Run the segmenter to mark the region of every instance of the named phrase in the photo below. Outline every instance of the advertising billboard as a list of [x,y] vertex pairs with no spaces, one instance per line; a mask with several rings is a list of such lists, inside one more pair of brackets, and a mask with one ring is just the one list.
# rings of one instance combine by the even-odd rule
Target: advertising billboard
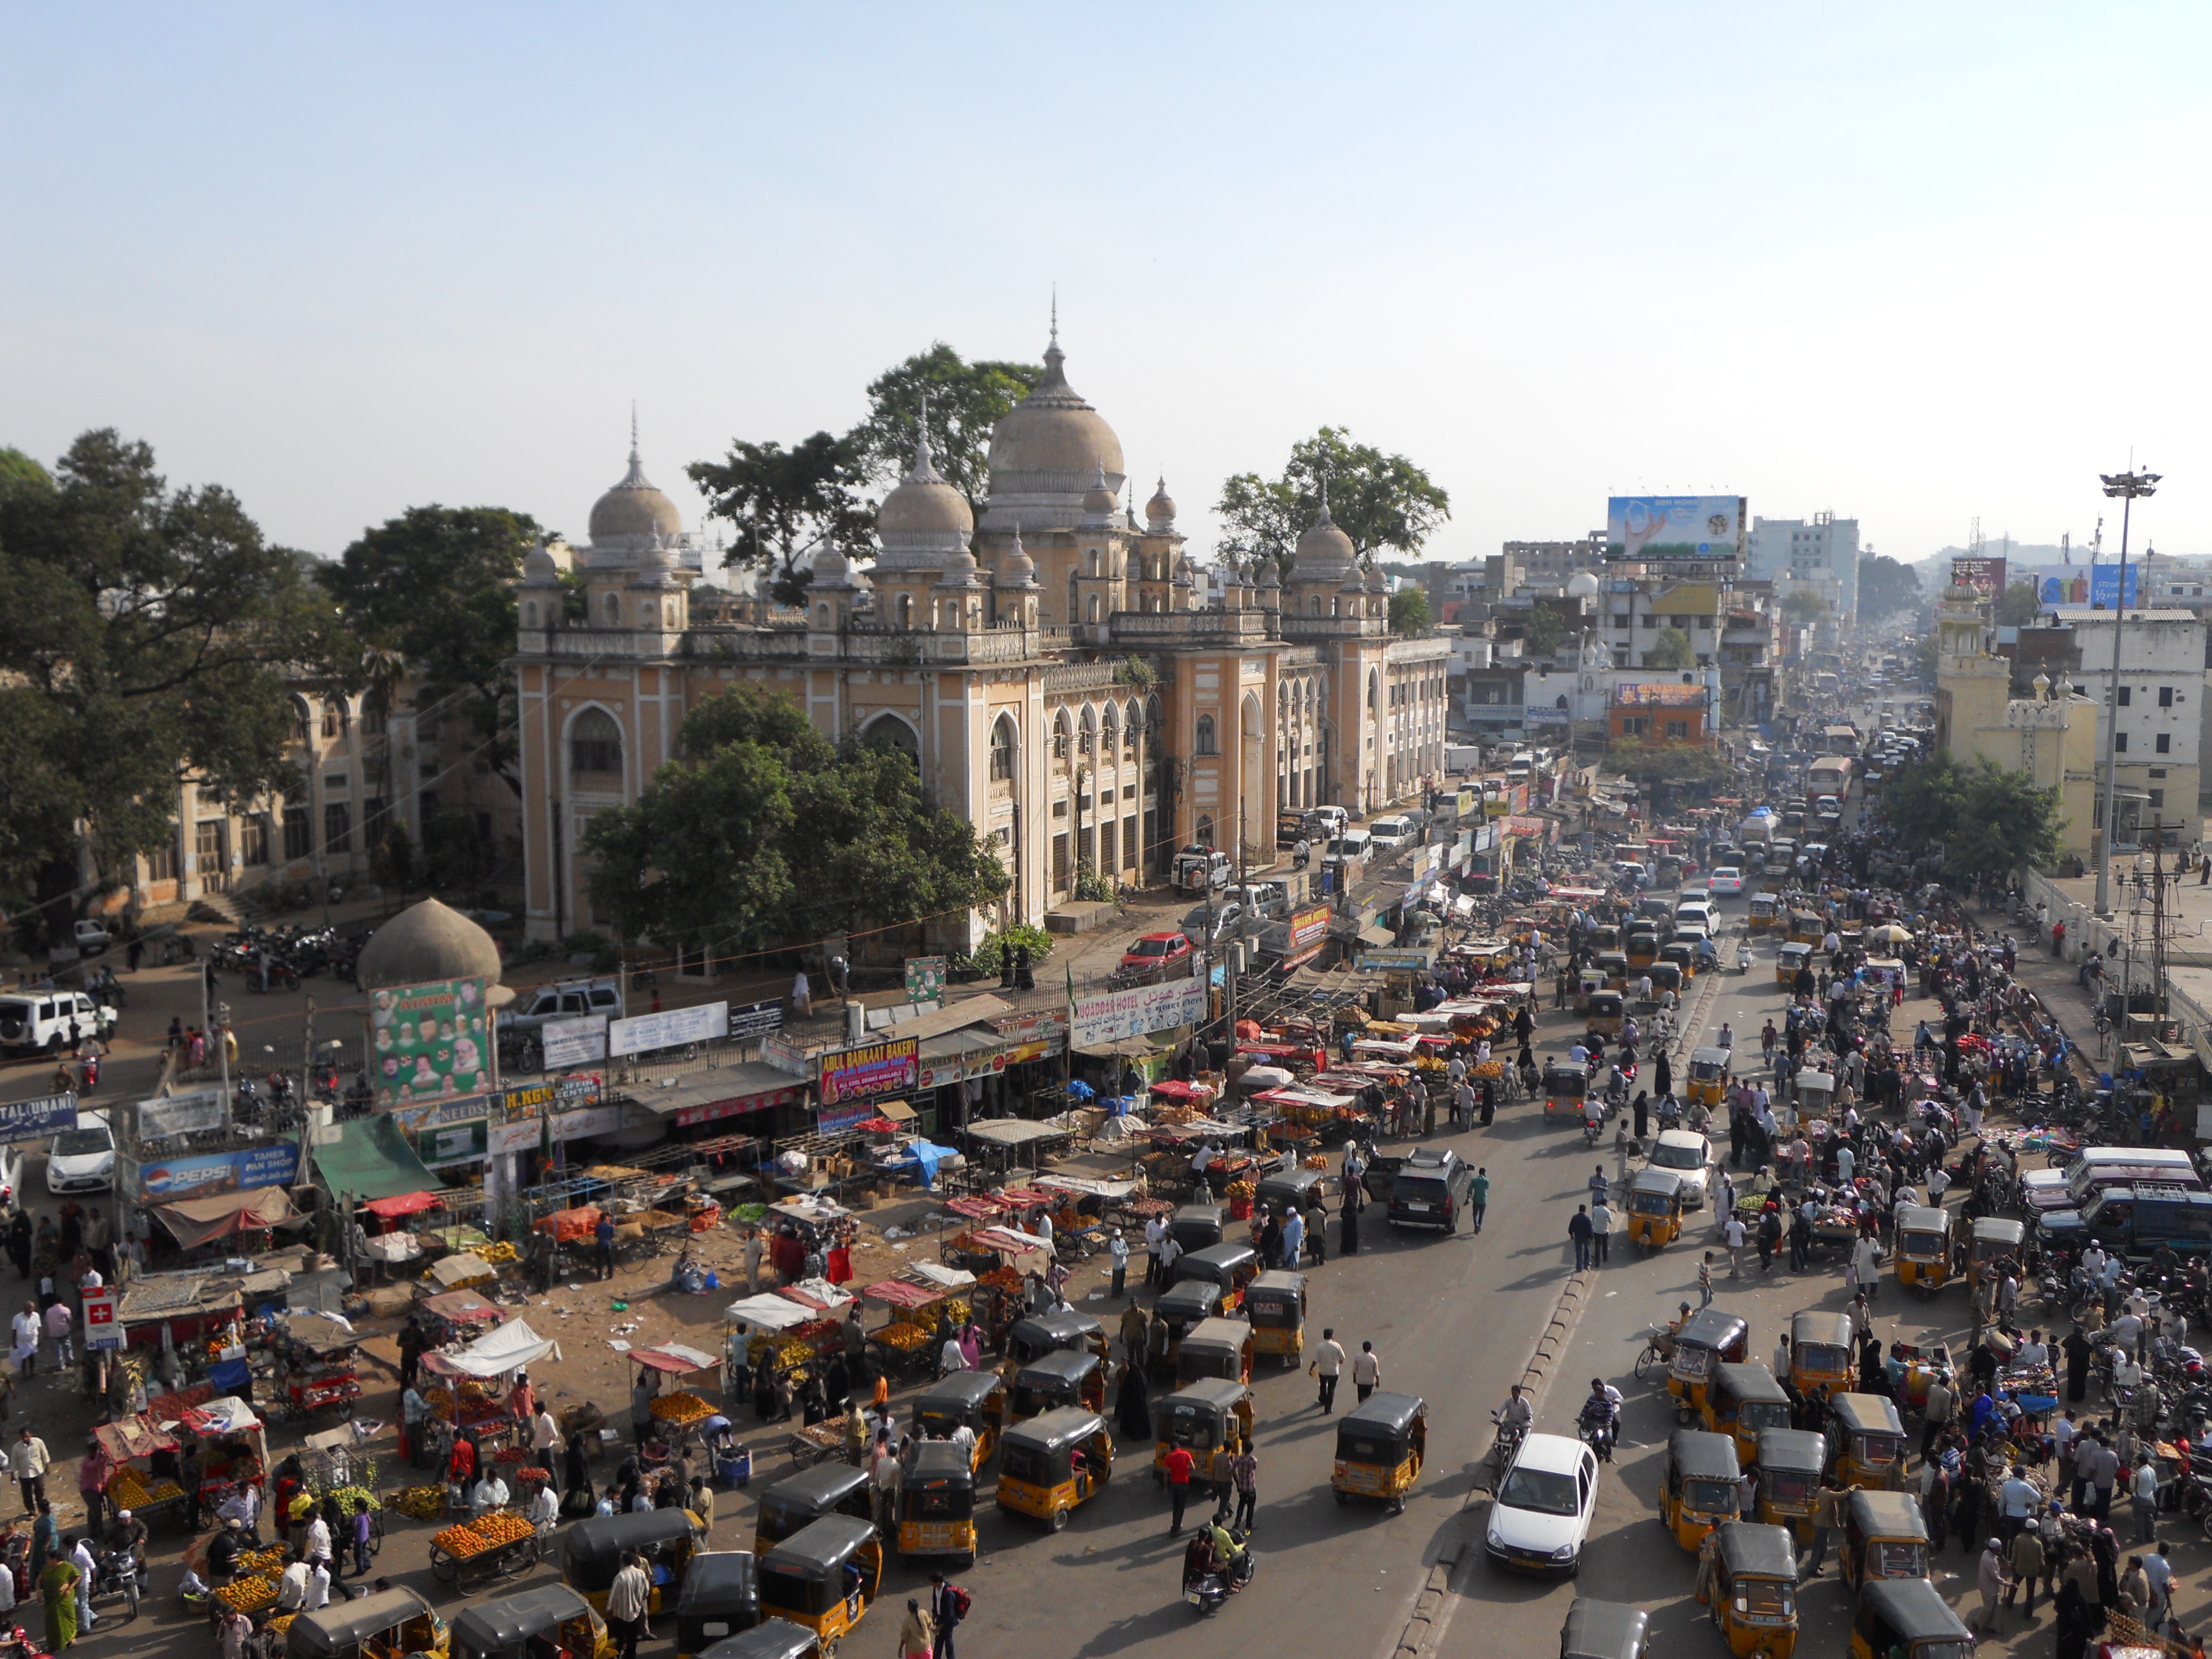
[[139,1140],[149,1141],[186,1133],[222,1129],[227,1122],[226,1097],[220,1087],[199,1090],[142,1101],[134,1107]]
[[1106,1044],[1199,1022],[1206,1017],[1206,985],[1193,977],[1076,1000],[1069,1042],[1079,1048]]
[[141,1164],[136,1167],[137,1185],[146,1200],[161,1202],[293,1183],[299,1170],[299,1147],[295,1142],[282,1141],[246,1151],[203,1155]]
[[1951,562],[1951,581],[1954,586],[1963,586],[1973,591],[1979,599],[1997,599],[2005,592],[2008,560],[2004,557],[1954,556]]
[[1704,708],[1707,701],[1707,689],[1703,684],[1658,683],[1625,683],[1615,685],[1614,700],[1616,707],[1651,707]]
[[1608,561],[1666,562],[1707,562],[1741,559],[1746,526],[1745,498],[1729,496],[1639,495],[1608,498],[1606,556]]
[[848,1103],[910,1091],[917,1085],[919,1069],[919,1039],[907,1036],[823,1054],[819,1059],[818,1103],[824,1111]]
[[374,1087],[377,1104],[386,1107],[483,1091],[491,1087],[490,1047],[483,977],[474,976],[427,984],[378,989],[372,994],[370,1018],[374,1059]]
[[74,1091],[0,1104],[0,1143],[42,1137],[76,1127],[77,1098]]
[[2127,565],[2124,599],[2121,595],[2120,567],[2117,562],[2039,567],[2035,572],[2038,606],[2071,605],[2101,605],[2110,610],[2137,605],[2140,567],[2133,562]]
[[647,1053],[727,1036],[729,1006],[726,1000],[611,1021],[608,1033],[610,1054],[618,1056]]
[[541,1027],[542,1066],[546,1072],[597,1063],[606,1059],[609,1017],[603,1013],[559,1020],[549,1020]]

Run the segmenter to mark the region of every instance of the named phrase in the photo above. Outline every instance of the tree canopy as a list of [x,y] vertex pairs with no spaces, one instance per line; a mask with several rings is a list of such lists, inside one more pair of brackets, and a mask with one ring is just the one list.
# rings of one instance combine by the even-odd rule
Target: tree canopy
[[432,505],[415,507],[365,532],[317,574],[344,622],[345,641],[333,666],[356,684],[393,684],[398,665],[417,678],[416,708],[451,709],[469,721],[478,754],[519,795],[520,788],[514,733],[515,683],[506,664],[514,651],[517,605],[513,587],[539,528],[530,516],[499,507],[450,508]]
[[726,564],[750,568],[769,578],[769,591],[777,604],[803,605],[811,571],[799,562],[826,533],[856,551],[873,539],[873,514],[858,492],[867,478],[865,466],[841,439],[819,430],[787,450],[780,442],[734,440],[724,460],[690,463],[686,473],[708,498],[708,514],[732,522],[738,534],[726,556]]
[[1670,624],[1657,630],[1650,646],[1644,651],[1644,665],[1650,668],[1680,670],[1693,666],[1697,659],[1689,636],[1679,628]]
[[1885,786],[1881,805],[1905,850],[1919,856],[1941,847],[1948,873],[1973,879],[2056,863],[2063,851],[2059,790],[2037,788],[2027,775],[2002,769],[1985,756],[1967,765],[1941,751],[1899,768]]
[[1401,635],[1419,634],[1431,626],[1432,616],[1426,592],[1419,586],[1406,586],[1394,591],[1389,599],[1389,618],[1391,631]]
[[597,861],[590,880],[594,905],[613,918],[623,937],[726,955],[791,945],[858,928],[939,918],[994,899],[1009,884],[999,860],[964,821],[926,799],[909,757],[895,749],[850,740],[832,745],[793,701],[740,684],[693,709],[680,728],[680,760],[662,768],[635,806],[598,814],[582,843]]
[[1828,616],[1829,611],[1826,601],[1810,589],[1798,588],[1790,592],[1784,599],[1783,610],[1784,617],[1801,624],[1809,623]]
[[1314,436],[1295,442],[1282,477],[1271,482],[1249,471],[1225,480],[1217,508],[1225,524],[1221,551],[1243,560],[1263,556],[1275,559],[1286,576],[1291,568],[1297,537],[1317,519],[1325,494],[1332,518],[1351,539],[1362,565],[1371,566],[1384,549],[1417,558],[1426,540],[1449,515],[1449,495],[1409,459],[1354,442],[1347,429],[1322,426]]
[[1042,364],[990,361],[964,362],[952,347],[939,342],[879,375],[867,388],[869,414],[845,437],[845,447],[857,474],[869,484],[888,489],[903,476],[912,462],[916,419],[927,410],[927,428],[936,468],[947,482],[978,507],[987,489],[988,446],[996,423],[1036,386],[1043,375]]
[[1996,616],[1998,625],[2018,627],[2032,623],[2039,613],[2039,589],[2037,582],[2027,580],[2008,584],[1997,604]]
[[1858,611],[1862,620],[1870,621],[1917,607],[1922,596],[1917,572],[1896,559],[1876,554],[1861,560],[1858,568]]
[[171,490],[148,447],[104,428],[79,436],[51,473],[15,451],[0,457],[0,580],[10,599],[0,616],[0,895],[58,899],[71,891],[80,826],[102,878],[120,879],[127,858],[173,843],[181,780],[190,775],[216,797],[241,800],[298,782],[284,750],[294,724],[284,671],[322,661],[333,646],[334,617],[302,554],[268,544],[234,495],[216,484]]

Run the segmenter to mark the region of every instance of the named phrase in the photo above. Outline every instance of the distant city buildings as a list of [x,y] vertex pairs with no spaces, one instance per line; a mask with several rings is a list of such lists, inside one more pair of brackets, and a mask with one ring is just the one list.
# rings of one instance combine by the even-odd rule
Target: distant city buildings
[[1778,586],[1793,579],[1799,582],[1832,580],[1837,584],[1838,613],[1847,617],[1856,612],[1859,554],[1859,521],[1823,512],[1804,520],[1754,517],[1747,544],[1745,574],[1750,579],[1774,581]]

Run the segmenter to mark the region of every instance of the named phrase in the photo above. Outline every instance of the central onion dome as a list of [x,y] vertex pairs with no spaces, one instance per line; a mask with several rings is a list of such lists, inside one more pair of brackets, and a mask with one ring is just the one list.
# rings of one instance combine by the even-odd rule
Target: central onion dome
[[1594,596],[1599,592],[1598,578],[1589,571],[1578,572],[1570,578],[1565,586],[1565,595],[1571,598],[1583,598]]
[[590,511],[588,529],[594,547],[637,550],[653,545],[656,538],[677,538],[682,534],[681,518],[675,505],[643,475],[634,416],[632,441],[626,477],[600,496]]
[[1011,548],[1000,559],[994,576],[994,586],[1000,591],[1032,589],[1037,586],[1035,563],[1024,548],[1017,527]]
[[1117,496],[1125,478],[1122,449],[1112,428],[1066,381],[1055,331],[1045,354],[1046,374],[1036,389],[998,422],[993,434],[988,459],[990,492],[984,520],[986,529],[1023,526],[1061,527],[1073,525],[1083,510],[1083,499],[1096,474],[1103,473],[1109,493]]
[[357,959],[358,988],[368,991],[482,976],[490,986],[497,986],[503,971],[497,945],[483,927],[433,897],[413,905],[379,927]]
[[878,562],[881,568],[939,568],[969,546],[975,526],[973,512],[963,495],[945,480],[936,469],[925,431],[918,421],[914,463],[900,483],[886,496],[878,510],[877,524],[883,552]]
[[1347,574],[1357,574],[1357,551],[1349,536],[1334,523],[1324,499],[1317,520],[1301,534],[1297,544],[1292,580],[1300,583],[1341,582]]

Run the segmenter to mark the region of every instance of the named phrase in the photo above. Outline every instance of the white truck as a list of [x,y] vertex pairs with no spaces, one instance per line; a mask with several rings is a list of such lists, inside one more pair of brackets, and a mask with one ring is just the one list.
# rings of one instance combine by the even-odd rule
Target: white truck
[[1482,769],[1482,750],[1480,744],[1447,743],[1444,752],[1444,769],[1447,774],[1478,773]]
[[1759,814],[1745,817],[1738,827],[1737,838],[1739,843],[1747,846],[1756,844],[1763,846],[1772,841],[1774,820],[1770,815]]

